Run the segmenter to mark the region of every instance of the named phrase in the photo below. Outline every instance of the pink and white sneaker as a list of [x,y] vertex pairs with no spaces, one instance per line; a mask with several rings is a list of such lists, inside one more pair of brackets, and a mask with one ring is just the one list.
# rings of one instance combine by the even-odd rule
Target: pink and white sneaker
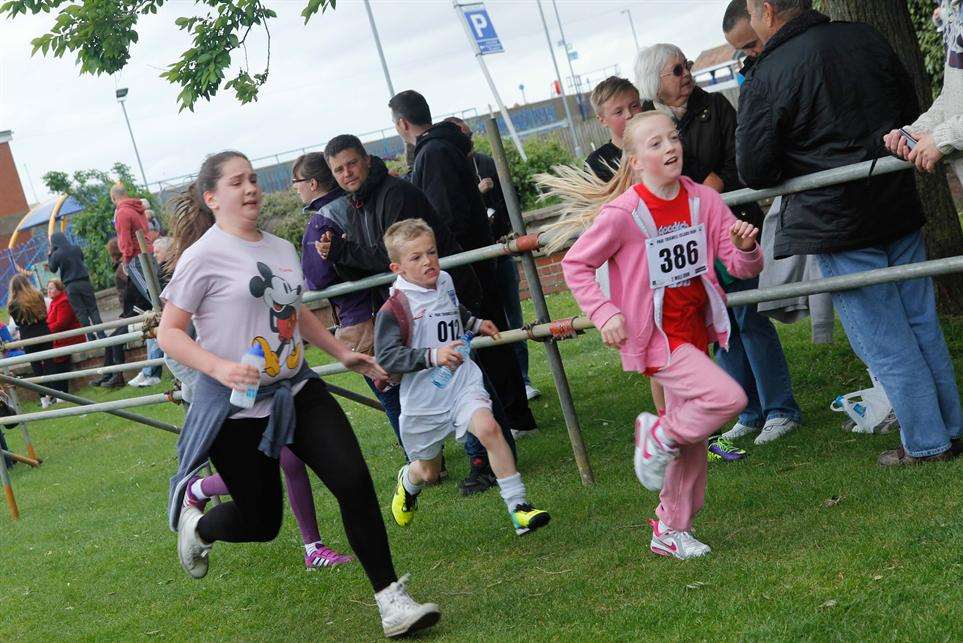
[[660,529],[658,520],[649,520],[653,532],[650,544],[651,551],[661,556],[672,557],[683,560],[705,556],[711,553],[711,547],[699,541],[688,531],[677,531],[670,528]]
[[332,567],[352,562],[354,560],[352,556],[339,553],[323,545],[315,549],[312,553],[305,555],[305,564],[308,571],[313,571],[325,567]]
[[650,413],[643,412],[637,416],[635,424],[635,441],[634,466],[636,475],[642,485],[647,489],[653,491],[658,491],[662,489],[666,468],[678,455],[678,449],[667,446],[656,436],[656,431],[662,419]]

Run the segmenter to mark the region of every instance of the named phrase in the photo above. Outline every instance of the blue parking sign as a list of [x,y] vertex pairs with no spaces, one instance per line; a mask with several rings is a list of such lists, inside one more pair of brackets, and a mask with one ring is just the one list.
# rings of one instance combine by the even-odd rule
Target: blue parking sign
[[481,55],[499,53],[504,51],[484,4],[462,6],[463,17],[467,22],[469,30]]

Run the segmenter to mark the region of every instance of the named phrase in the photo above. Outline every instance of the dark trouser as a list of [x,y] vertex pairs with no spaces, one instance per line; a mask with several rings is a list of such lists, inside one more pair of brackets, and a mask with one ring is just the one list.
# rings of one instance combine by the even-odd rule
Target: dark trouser
[[[524,387],[523,377],[514,351],[510,345],[502,345],[489,348],[479,352],[478,363],[490,379],[498,398],[504,407],[508,422],[508,428],[525,431],[536,428],[536,423],[529,406]],[[492,259],[473,264],[473,268],[482,286],[483,294],[482,310],[475,312],[492,321],[501,330],[509,330],[502,298],[497,285],[498,281],[496,265]]]
[[[105,359],[104,366],[110,366],[124,364],[125,360],[124,349],[123,345],[118,345],[114,346],[108,347],[105,350]],[[125,326],[114,329],[110,332],[109,336],[112,337],[129,332],[128,331],[130,327]]]
[[[395,434],[399,445],[408,460],[400,434],[400,416],[401,412],[400,395],[400,386],[395,386],[384,392],[378,390],[370,379],[365,378],[369,386],[385,409],[386,414]],[[516,455],[516,444],[506,417],[504,408],[495,392],[487,375],[483,374],[485,387],[492,399],[492,411],[512,452]],[[469,432],[464,443],[464,449],[470,459],[481,458],[486,462],[488,461],[487,451],[477,438]],[[472,356],[476,358],[479,352],[475,351]]]
[[[369,471],[349,422],[341,408],[320,381],[311,380],[295,398],[297,429],[289,449],[314,471],[338,501],[347,538],[376,593],[397,579],[393,565],[386,531]],[[210,458],[231,491],[232,500],[213,507],[198,523],[197,532],[204,541],[248,542],[273,540],[279,532],[282,519],[282,488],[279,471],[279,461],[260,452],[258,446],[268,418],[225,420],[211,449]]]
[[[64,362],[57,362],[53,360],[48,360],[48,367],[45,369],[47,374],[54,374],[67,373],[73,371],[73,366],[69,356]],[[69,380],[62,380],[45,383],[44,386],[66,393],[69,393]]]
[[[524,323],[519,293],[519,277],[514,257],[509,255],[496,258],[497,265],[498,287],[502,296],[504,310],[509,329],[519,329]],[[528,345],[526,341],[511,344],[520,368],[524,383],[530,385]]]
[[[66,292],[70,305],[82,327],[103,323],[97,306],[96,297],[91,282],[87,279],[80,279],[66,284]],[[105,337],[103,331],[98,331],[92,334],[97,339]]]

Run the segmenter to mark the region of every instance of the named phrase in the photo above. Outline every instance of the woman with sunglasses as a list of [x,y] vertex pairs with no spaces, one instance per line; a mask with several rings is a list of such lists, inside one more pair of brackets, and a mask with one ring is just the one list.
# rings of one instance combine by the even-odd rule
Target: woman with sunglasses
[[[736,111],[723,94],[707,92],[695,84],[691,71],[692,64],[678,47],[668,44],[657,44],[640,51],[636,63],[636,83],[643,101],[643,109],[657,109],[670,115],[675,121],[684,149],[683,175],[722,193],[744,188],[738,176],[735,157]],[[717,459],[736,459],[741,453],[729,441],[759,432],[754,444],[760,445],[778,439],[798,426],[801,420],[801,411],[793,396],[788,367],[777,332],[770,319],[760,314],[754,304],[730,309],[731,334],[729,351],[717,351],[716,359],[720,366],[744,388],[750,401],[735,425],[710,447]],[[755,289],[758,285],[758,278],[742,280],[733,278],[720,267],[715,267],[726,293]],[[756,202],[732,207],[735,216],[762,229],[763,212]]]

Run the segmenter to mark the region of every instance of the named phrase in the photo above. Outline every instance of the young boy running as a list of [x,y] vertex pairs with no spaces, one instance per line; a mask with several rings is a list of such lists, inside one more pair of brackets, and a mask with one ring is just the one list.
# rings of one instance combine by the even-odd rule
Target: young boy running
[[[391,290],[391,297],[378,313],[375,324],[375,347],[377,360],[388,372],[402,375],[400,387],[400,435],[410,463],[401,468],[392,502],[392,516],[401,527],[410,524],[417,506],[417,498],[423,487],[436,481],[439,475],[443,442],[452,432],[461,443],[470,430],[487,450],[491,465],[517,534],[525,534],[549,523],[551,515],[529,504],[521,475],[517,470],[512,453],[491,411],[491,400],[484,387],[480,368],[469,358],[462,358],[460,338],[466,329],[484,335],[497,337],[499,331],[491,321],[477,319],[459,304],[451,277],[440,269],[434,234],[426,222],[420,219],[408,219],[394,224],[385,232],[384,241],[391,262],[390,269],[398,276]],[[447,385],[439,387],[432,381],[437,367],[446,367],[454,373]]]

